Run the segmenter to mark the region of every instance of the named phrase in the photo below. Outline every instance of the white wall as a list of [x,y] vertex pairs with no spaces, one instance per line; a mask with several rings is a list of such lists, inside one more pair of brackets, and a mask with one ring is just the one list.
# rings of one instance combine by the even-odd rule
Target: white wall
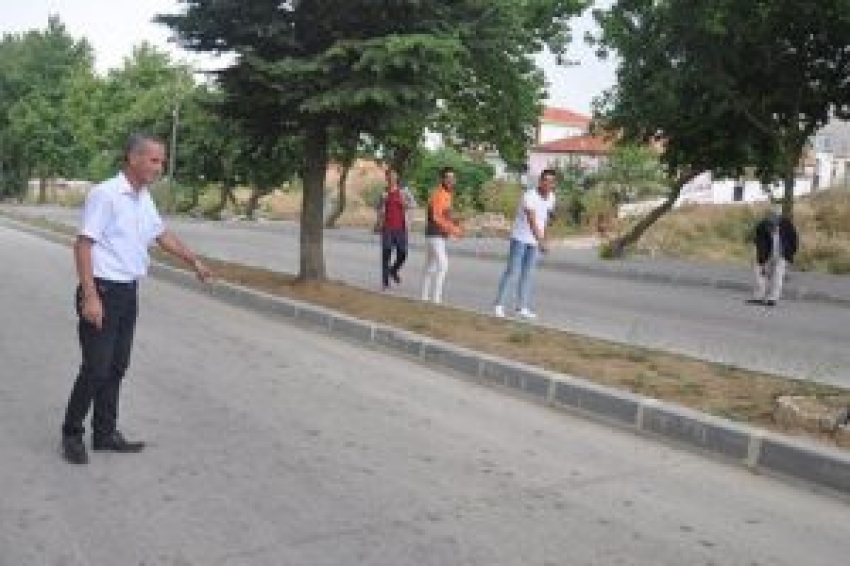
[[[674,205],[674,209],[684,204],[747,204],[767,201],[768,197],[763,190],[760,183],[756,181],[747,181],[743,183],[743,192],[741,200],[735,200],[735,191],[736,181],[731,179],[712,180],[711,173],[704,173],[686,185],[683,189],[680,197]],[[621,205],[618,211],[619,218],[645,214],[662,203],[665,199],[660,198]],[[799,196],[811,193],[812,183],[811,178],[797,178],[795,184],[795,195]],[[774,198],[781,198],[784,191],[783,183],[774,183],[771,187]]]
[[597,170],[604,160],[604,156],[597,156],[573,154],[542,152],[532,151],[529,155],[529,172],[532,178],[536,178],[543,170],[554,165],[563,166],[576,163],[591,170]]
[[584,128],[576,126],[570,126],[542,123],[539,127],[539,134],[538,145],[565,138],[583,134],[585,133]]

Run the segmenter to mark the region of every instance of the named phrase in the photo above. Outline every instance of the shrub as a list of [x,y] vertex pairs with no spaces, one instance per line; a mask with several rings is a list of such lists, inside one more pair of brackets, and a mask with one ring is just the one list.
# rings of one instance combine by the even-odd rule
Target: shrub
[[459,210],[483,210],[483,203],[481,197],[482,185],[494,177],[494,170],[492,166],[482,160],[473,159],[462,155],[454,150],[446,148],[435,151],[424,151],[418,158],[409,172],[408,179],[410,187],[414,192],[418,201],[423,203],[427,201],[430,192],[438,181],[440,169],[448,165],[455,169],[457,180],[454,199],[454,206]]
[[499,179],[495,179],[489,181],[483,185],[481,192],[481,199],[484,212],[501,214],[506,218],[510,219],[515,215],[517,204],[521,194],[522,188],[518,182]]

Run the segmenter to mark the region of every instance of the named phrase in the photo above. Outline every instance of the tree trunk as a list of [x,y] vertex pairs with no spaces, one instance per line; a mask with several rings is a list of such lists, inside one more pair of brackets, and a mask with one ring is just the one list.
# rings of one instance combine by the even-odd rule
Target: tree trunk
[[255,220],[255,213],[259,205],[259,199],[269,191],[262,187],[254,187],[246,204],[245,214],[248,220]]
[[400,146],[395,149],[392,156],[391,165],[392,169],[397,172],[397,173],[401,179],[413,154],[413,150],[407,146]]
[[218,202],[211,212],[211,216],[217,219],[221,219],[221,215],[227,204],[228,200],[235,204],[235,198],[233,194],[233,186],[228,183],[224,183],[220,189],[219,201]]
[[40,174],[39,179],[39,190],[37,200],[38,205],[43,205],[47,203],[47,184],[48,180],[46,176]]
[[789,219],[793,218],[794,199],[795,177],[794,167],[792,166],[786,169],[783,180],[784,182],[784,189],[782,201],[782,215]]
[[803,158],[806,142],[814,132],[803,131],[789,141],[786,146],[784,172],[783,178],[784,184],[784,189],[782,201],[782,215],[789,219],[793,218],[794,207],[795,187],[795,172],[797,167],[801,162]]
[[338,184],[338,197],[334,210],[327,219],[325,225],[326,228],[335,228],[337,222],[344,212],[346,204],[346,194],[347,180],[351,169],[353,165],[353,161],[347,160],[343,163]]
[[326,279],[326,273],[323,252],[323,217],[325,177],[329,159],[328,152],[328,136],[327,125],[317,124],[307,129],[304,145],[305,152],[302,172],[303,186],[300,238],[300,255],[299,280],[304,281],[322,281]]
[[645,217],[641,220],[627,233],[612,241],[611,246],[612,255],[615,257],[622,257],[625,253],[627,247],[637,242],[647,229],[671,209],[679,197],[684,186],[698,175],[698,172],[685,172],[674,183],[671,188],[665,201],[660,205],[654,209]]

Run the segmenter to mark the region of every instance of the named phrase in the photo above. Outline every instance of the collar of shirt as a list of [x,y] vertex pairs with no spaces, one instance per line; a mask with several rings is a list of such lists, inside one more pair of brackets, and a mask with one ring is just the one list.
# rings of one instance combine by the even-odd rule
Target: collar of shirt
[[117,176],[119,192],[126,195],[131,196],[138,198],[143,190],[146,190],[146,187],[136,190],[129,181],[123,171],[120,171]]

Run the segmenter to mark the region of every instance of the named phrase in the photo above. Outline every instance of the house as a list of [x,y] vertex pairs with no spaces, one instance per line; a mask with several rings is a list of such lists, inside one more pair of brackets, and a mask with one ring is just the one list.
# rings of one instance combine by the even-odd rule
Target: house
[[529,172],[534,175],[549,167],[563,167],[571,165],[576,165],[590,171],[597,171],[604,162],[612,148],[612,142],[605,138],[587,133],[581,133],[539,144],[529,151]]
[[587,133],[591,122],[590,117],[586,116],[565,108],[551,107],[543,107],[543,111],[535,130],[534,146],[537,146],[558,140]]
[[[533,144],[528,153],[528,174],[533,178],[546,168],[577,164],[592,169],[598,168],[610,151],[611,145],[606,139],[588,134],[591,118],[587,116],[566,108],[545,106],[534,131]],[[497,179],[508,177],[512,174],[496,152],[488,152],[484,159],[494,167]]]

